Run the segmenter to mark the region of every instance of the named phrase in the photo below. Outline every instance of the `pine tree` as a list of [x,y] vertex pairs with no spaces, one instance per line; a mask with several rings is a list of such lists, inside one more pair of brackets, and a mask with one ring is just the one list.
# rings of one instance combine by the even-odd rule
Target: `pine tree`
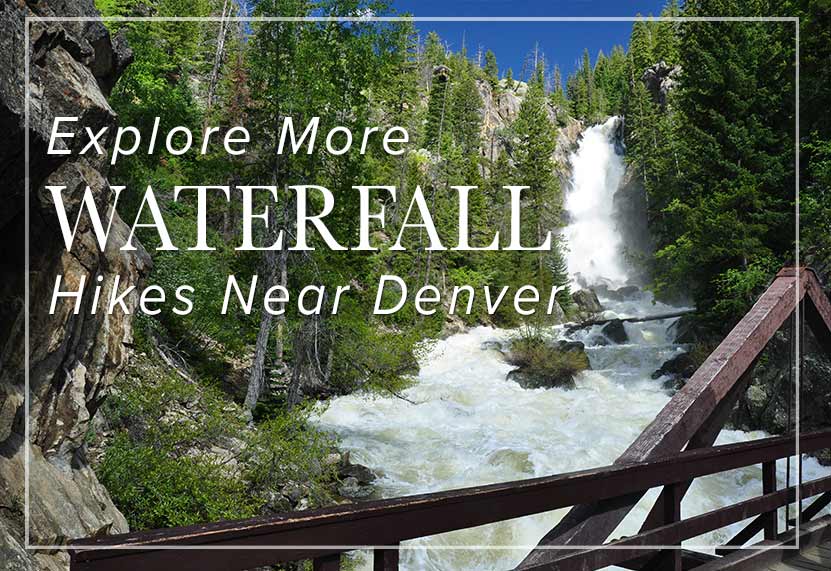
[[431,31],[426,38],[424,49],[424,57],[426,64],[430,67],[431,73],[433,67],[444,64],[446,60],[446,52],[440,38],[436,32]]
[[499,83],[499,73],[495,54],[490,49],[485,52],[485,61],[484,72],[487,79],[494,89],[498,87]]
[[[549,119],[544,86],[544,68],[540,62],[529,85],[527,94],[520,107],[513,129],[518,140],[514,155],[518,183],[530,187],[527,192],[528,212],[527,233],[525,239],[536,244],[541,244],[547,228],[555,227],[559,218],[561,206],[561,196],[552,158],[556,145],[554,129]],[[550,287],[552,276],[550,271],[546,271],[546,254],[541,252],[533,259],[525,259],[524,270],[532,281],[542,288]]]
[[553,87],[551,97],[552,104],[559,110],[565,111],[568,107],[568,103],[562,82],[561,72],[559,66],[555,65],[553,71]]
[[472,73],[466,71],[459,80],[451,88],[448,114],[449,122],[454,140],[465,156],[477,155],[480,147],[481,125],[482,121],[481,117],[482,101],[477,85]]
[[[654,62],[663,61],[670,66],[674,65],[678,62],[679,54],[679,45],[680,23],[674,22],[661,21],[656,24],[653,56],[656,61]],[[678,17],[682,14],[677,0],[670,0],[661,13],[661,17]]]
[[427,119],[425,129],[425,148],[431,148],[438,149],[441,138],[446,130],[447,101],[450,82],[443,78],[438,77],[433,79],[429,95],[427,113]]
[[[631,58],[634,69],[634,75],[639,79],[641,75],[647,68],[655,63],[654,36],[654,29],[655,23],[649,20],[639,19],[633,23],[629,46],[629,54]],[[637,18],[642,18],[639,13]]]

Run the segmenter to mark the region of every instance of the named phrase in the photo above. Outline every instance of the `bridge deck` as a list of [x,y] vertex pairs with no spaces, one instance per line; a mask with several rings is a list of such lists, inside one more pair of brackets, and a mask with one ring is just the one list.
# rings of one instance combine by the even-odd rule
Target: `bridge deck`
[[712,561],[701,566],[695,567],[696,571],[831,571],[831,516],[825,516],[801,525],[799,533],[800,551],[793,550],[796,533],[792,530],[783,534],[776,540],[766,540],[754,545],[752,550],[743,549]]
[[831,570],[831,541],[827,543],[810,548],[785,561],[768,566],[766,571],[826,571]]

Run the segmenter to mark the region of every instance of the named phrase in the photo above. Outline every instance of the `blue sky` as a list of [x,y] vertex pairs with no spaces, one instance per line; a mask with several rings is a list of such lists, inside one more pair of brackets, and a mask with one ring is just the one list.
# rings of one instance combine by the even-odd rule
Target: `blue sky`
[[[463,38],[469,54],[475,55],[479,46],[491,50],[496,54],[501,74],[509,67],[513,69],[514,77],[518,79],[527,54],[533,51],[536,41],[548,61],[559,65],[564,77],[575,68],[584,48],[588,48],[593,61],[600,48],[607,54],[615,44],[627,45],[632,23],[588,22],[497,23],[456,22],[452,23],[418,22],[417,27],[423,34],[434,29],[456,51],[461,48]],[[416,16],[633,16],[639,13],[658,15],[665,0],[557,0],[547,1],[509,0],[392,0],[392,7],[399,12],[409,12]]]

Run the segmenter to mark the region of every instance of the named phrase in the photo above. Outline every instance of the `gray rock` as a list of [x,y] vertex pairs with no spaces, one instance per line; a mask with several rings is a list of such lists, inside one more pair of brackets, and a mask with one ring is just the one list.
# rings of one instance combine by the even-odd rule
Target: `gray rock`
[[589,314],[594,314],[603,311],[603,308],[599,301],[597,296],[594,291],[587,289],[582,289],[572,293],[572,299],[578,307],[580,311]]
[[338,493],[345,498],[356,499],[363,499],[369,497],[375,490],[370,486],[362,485],[357,478],[351,476],[343,479],[338,488]]
[[693,344],[705,342],[715,338],[712,332],[705,328],[694,315],[684,315],[677,320],[669,327],[668,332],[676,344]]
[[576,386],[574,377],[569,374],[563,374],[555,376],[541,372],[522,368],[511,370],[507,376],[507,380],[515,382],[525,389],[550,388],[557,388],[572,389]]
[[268,514],[276,514],[290,511],[294,508],[292,502],[286,497],[280,493],[271,491],[265,493],[263,511]]
[[339,469],[338,476],[342,479],[351,478],[355,478],[359,484],[364,485],[374,482],[377,478],[376,474],[369,468],[360,464],[348,462],[341,465]]
[[301,498],[305,497],[309,492],[309,488],[304,484],[296,482],[289,482],[283,486],[280,493],[293,504],[295,504],[299,502]]
[[681,72],[681,66],[670,66],[665,61],[661,61],[646,69],[641,76],[641,80],[651,95],[654,101],[663,107],[666,106],[668,93],[677,85],[678,79]]
[[[793,429],[794,419],[789,413],[793,406],[795,390],[791,369],[793,364],[789,349],[789,340],[786,327],[776,333],[764,350],[751,376],[750,384],[745,394],[741,396],[730,420],[731,426],[744,430],[763,430],[772,434],[783,434]],[[800,403],[800,430],[804,432],[831,427],[831,385],[828,381],[831,376],[831,360],[807,328],[803,340],[805,344],[800,377],[800,389],[802,396]],[[825,453],[817,456],[820,461],[831,462],[831,454]]]
[[625,327],[624,322],[619,319],[615,319],[605,324],[602,328],[601,331],[608,339],[614,343],[619,344],[627,343],[629,339]]
[[631,299],[636,298],[640,295],[641,291],[639,287],[634,285],[628,285],[617,289],[615,292],[623,299]]
[[484,351],[488,351],[493,350],[501,352],[503,351],[503,345],[502,341],[498,340],[486,340],[480,344],[480,349]]
[[[128,228],[116,214],[108,249],[100,253],[88,225],[80,225],[72,255],[66,252],[51,198],[38,191],[48,184],[64,185],[69,218],[73,220],[86,185],[95,192],[99,208],[106,209],[111,198],[106,179],[106,157],[44,154],[55,116],[79,117],[79,121],[62,126],[75,132],[73,147],[86,143],[82,133],[87,126],[94,131],[115,125],[116,116],[104,97],[130,58],[124,37],[113,42],[101,22],[31,20],[30,110],[31,176],[31,271],[30,373],[32,460],[30,468],[32,542],[59,545],[73,538],[127,531],[127,524],[87,464],[83,441],[94,415],[110,389],[115,375],[125,367],[132,338],[131,319],[118,312],[110,316],[101,311],[75,316],[70,303],[59,304],[55,314],[46,319],[55,278],[61,273],[65,290],[84,280],[90,285],[98,274],[103,276],[101,299],[106,299],[114,287],[114,276],[120,276],[120,289],[139,284],[151,264],[143,248],[134,253],[120,252],[116,245],[127,236]],[[23,211],[24,69],[22,62],[24,16],[97,16],[92,0],[51,0],[47,2],[16,2],[9,0],[0,3],[0,152],[0,170],[4,175],[0,229],[11,241],[8,251],[22,251],[20,218]],[[0,485],[8,510],[0,510],[0,527],[17,529],[20,514],[23,483],[21,455],[24,353],[22,306],[23,267],[15,261],[3,259],[7,272],[0,287],[1,310],[0,346],[5,366],[0,369]],[[18,533],[1,533],[3,560],[18,569],[66,569],[66,554],[20,552]],[[127,305],[133,311],[138,294],[127,297]]]
[[695,361],[689,353],[684,352],[668,360],[657,370],[652,373],[651,378],[658,379],[662,377],[668,377],[664,384],[665,388],[677,390],[682,387],[685,383],[696,371],[697,365]]

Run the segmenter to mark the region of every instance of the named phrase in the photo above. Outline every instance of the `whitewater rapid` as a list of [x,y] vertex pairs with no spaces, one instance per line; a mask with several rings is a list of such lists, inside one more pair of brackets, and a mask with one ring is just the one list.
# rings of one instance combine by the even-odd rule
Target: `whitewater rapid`
[[[500,352],[515,332],[481,327],[436,342],[425,356],[414,385],[402,394],[406,399],[355,394],[333,399],[316,419],[320,427],[336,435],[354,460],[377,472],[376,497],[385,498],[544,476],[611,464],[671,399],[661,380],[651,376],[666,360],[687,349],[673,342],[670,320],[624,324],[629,341],[621,344],[611,343],[596,325],[567,337],[584,343],[592,368],[578,375],[575,389],[525,389],[505,378],[511,369]],[[616,288],[627,283],[628,275],[611,201],[624,169],[614,138],[616,117],[602,125],[588,128],[572,158],[573,178],[565,201],[571,223],[563,232],[569,241],[568,269],[575,281]],[[401,557],[401,568],[413,571],[493,571],[512,569],[565,514],[566,509],[406,542]],[[681,504],[684,518],[761,494],[761,468],[751,467],[697,479]],[[663,314],[678,309],[654,302],[649,293],[637,291],[601,299],[605,317]],[[611,536],[636,534],[658,492],[652,489]],[[685,543],[697,549],[724,543],[741,528],[741,523]],[[739,442],[765,437],[764,433],[723,430],[717,443]],[[831,472],[805,457],[802,468],[805,481]],[[566,338],[561,326],[547,331],[552,339]],[[780,486],[785,482],[785,461],[778,464]],[[360,568],[371,568],[371,560],[359,558]]]
[[[437,342],[424,359],[416,384],[403,394],[409,400],[351,395],[335,399],[318,419],[319,426],[339,436],[341,447],[351,452],[351,458],[377,471],[376,497],[387,498],[549,475],[611,464],[621,454],[670,399],[660,380],[651,379],[652,370],[681,349],[667,340],[666,327],[654,322],[626,325],[631,342],[623,345],[595,345],[604,341],[597,327],[577,336],[585,340],[593,369],[579,375],[575,390],[551,389],[526,390],[505,378],[510,369],[495,347],[509,338],[513,332],[482,327]],[[407,542],[401,557],[402,570],[461,571],[511,569],[568,510],[557,511]],[[762,472],[757,466],[698,479],[681,504],[685,518],[760,494]],[[650,491],[612,536],[636,534],[658,491]],[[722,544],[741,528],[740,523],[687,543],[695,547]],[[745,441],[765,437],[765,433],[722,430],[718,444]],[[807,457],[802,464],[806,481],[829,472]],[[779,480],[784,486],[785,464],[779,463]]]

